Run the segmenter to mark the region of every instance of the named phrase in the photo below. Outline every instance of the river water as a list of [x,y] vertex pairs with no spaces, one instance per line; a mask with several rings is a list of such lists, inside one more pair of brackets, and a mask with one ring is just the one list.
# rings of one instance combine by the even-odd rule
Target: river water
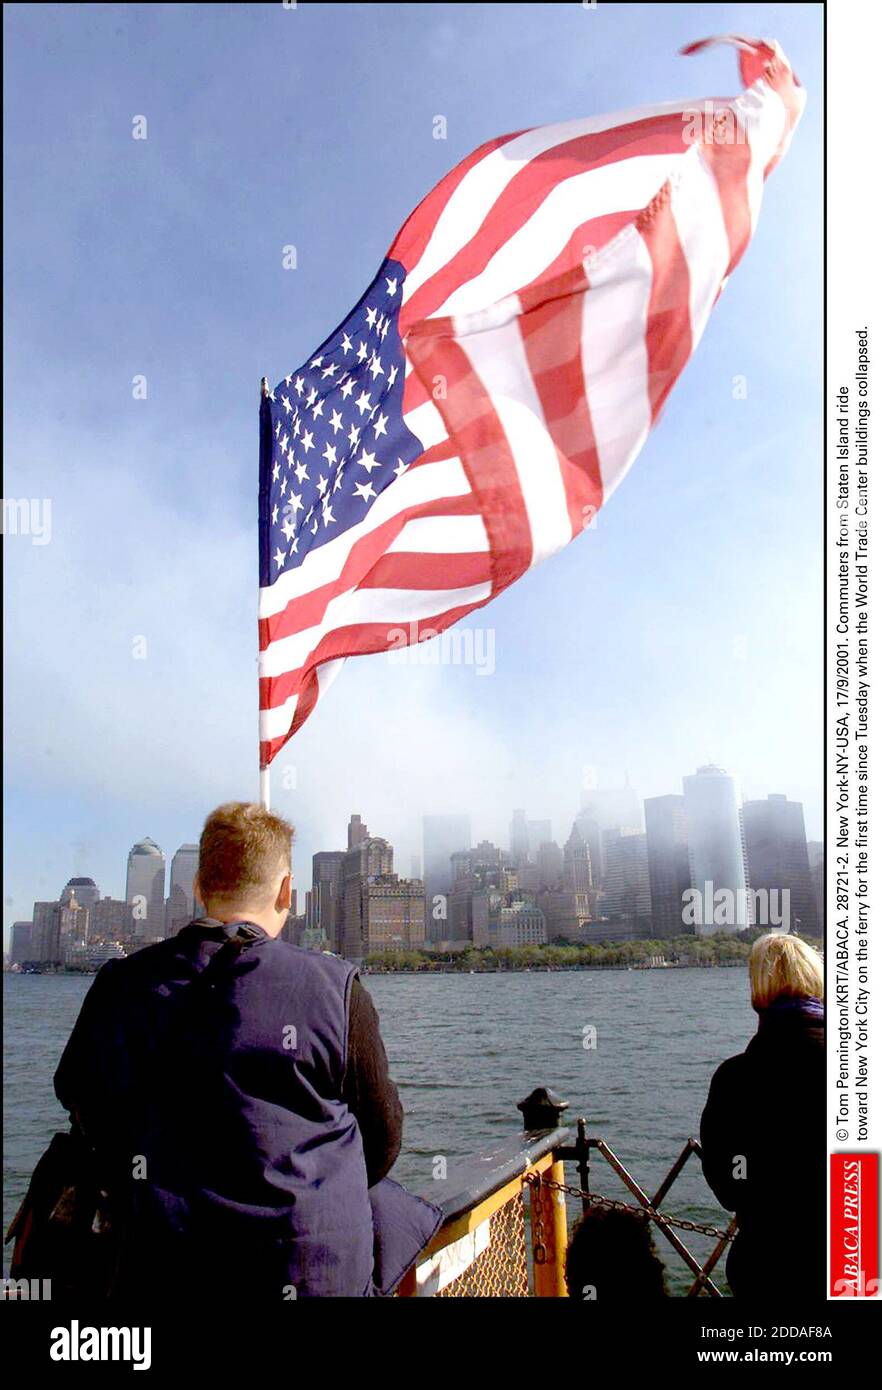
[[[712,1071],[723,1059],[743,1049],[756,1026],[744,967],[703,969],[370,976],[365,979],[378,1009],[393,1076],[398,1083],[406,1113],[404,1147],[393,1176],[429,1196],[436,1158],[444,1156],[453,1175],[456,1163],[515,1134],[522,1125],[516,1104],[537,1085],[548,1085],[571,1103],[567,1118],[586,1117],[589,1133],[605,1139],[647,1191],[655,1190],[688,1136],[696,1135]],[[4,1232],[21,1199],[32,1168],[55,1130],[67,1120],[54,1096],[51,1077],[91,979],[78,976],[4,975],[6,1030]],[[664,1203],[671,1214],[720,1226],[727,1223],[692,1158]],[[668,1267],[670,1292],[684,1292],[692,1278],[662,1237],[657,1246]],[[592,1165],[592,1189],[607,1196],[628,1196],[615,1176],[599,1157]],[[705,1237],[687,1235],[684,1242],[703,1260],[713,1244]],[[577,1180],[569,1165],[568,1182]]]

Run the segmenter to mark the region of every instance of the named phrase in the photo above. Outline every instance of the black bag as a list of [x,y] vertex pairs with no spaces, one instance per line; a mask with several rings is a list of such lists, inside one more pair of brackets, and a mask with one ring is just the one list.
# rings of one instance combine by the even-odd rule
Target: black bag
[[15,1240],[9,1273],[12,1279],[51,1280],[51,1297],[58,1298],[73,1294],[107,1298],[112,1288],[120,1250],[122,1227],[113,1215],[111,1199],[100,1177],[96,1157],[80,1126],[74,1121],[69,1132],[55,1134],[35,1168],[25,1197],[8,1230],[4,1241]]

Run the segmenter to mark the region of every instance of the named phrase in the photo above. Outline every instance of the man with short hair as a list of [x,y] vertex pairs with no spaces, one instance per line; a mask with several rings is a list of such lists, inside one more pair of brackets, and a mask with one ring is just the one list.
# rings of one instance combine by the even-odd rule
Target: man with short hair
[[[373,1194],[399,1154],[403,1111],[388,1066],[375,1011],[353,964],[328,954],[306,951],[279,939],[292,902],[291,825],[258,805],[233,801],[216,809],[204,823],[194,890],[206,913],[170,938],[103,966],[89,992],[54,1078],[57,1097],[79,1122],[99,1157],[125,1230],[115,1294],[122,1296],[214,1294],[236,1285],[277,1300],[315,1296],[364,1296],[376,1292],[374,1261],[377,1218]],[[438,1211],[397,1189],[417,1232],[412,1258],[438,1225]]]

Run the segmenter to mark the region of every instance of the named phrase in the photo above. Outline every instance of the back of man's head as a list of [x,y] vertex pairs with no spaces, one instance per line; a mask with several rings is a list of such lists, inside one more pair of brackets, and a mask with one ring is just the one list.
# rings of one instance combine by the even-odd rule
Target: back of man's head
[[226,908],[260,911],[273,901],[282,881],[290,872],[293,826],[257,803],[229,802],[218,807],[207,818],[200,838],[198,873],[199,896],[208,911]]

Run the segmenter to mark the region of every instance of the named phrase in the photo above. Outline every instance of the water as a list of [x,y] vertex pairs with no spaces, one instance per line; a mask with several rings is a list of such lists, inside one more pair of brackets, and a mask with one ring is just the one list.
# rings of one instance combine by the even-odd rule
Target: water
[[[522,1124],[516,1104],[537,1085],[548,1085],[571,1103],[567,1118],[585,1115],[589,1133],[604,1138],[648,1192],[655,1190],[688,1136],[696,1135],[712,1071],[725,1058],[742,1049],[755,1028],[745,968],[724,969],[369,976],[366,981],[379,1012],[391,1067],[405,1106],[404,1148],[393,1174],[400,1182],[430,1194],[435,1158],[445,1156],[452,1176],[457,1162],[513,1136]],[[55,1129],[65,1127],[66,1117],[54,1096],[51,1078],[90,981],[90,977],[4,975],[6,1028],[4,1232],[23,1195],[33,1167]],[[693,1157],[664,1204],[671,1214],[723,1226],[728,1219],[715,1202]],[[692,1279],[661,1236],[656,1245],[668,1266],[671,1292],[684,1292]],[[592,1165],[592,1189],[607,1196],[628,1196],[599,1156]],[[703,1261],[713,1242],[688,1234],[683,1240]],[[587,1026],[596,1029],[596,1049],[583,1047]],[[567,1181],[577,1181],[570,1165]]]

